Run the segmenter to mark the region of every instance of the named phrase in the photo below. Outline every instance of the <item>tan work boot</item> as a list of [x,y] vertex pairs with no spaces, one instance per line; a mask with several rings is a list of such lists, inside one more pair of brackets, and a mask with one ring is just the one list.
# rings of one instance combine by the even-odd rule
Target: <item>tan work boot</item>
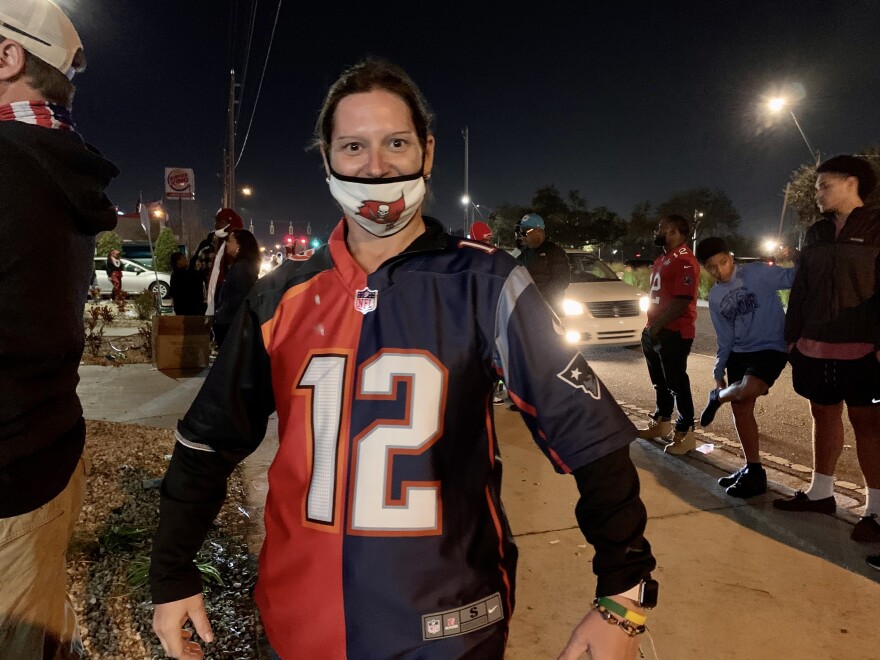
[[673,424],[671,421],[655,420],[652,419],[646,429],[637,429],[637,437],[644,439],[665,439],[673,432]]
[[694,433],[694,426],[686,431],[675,431],[672,436],[671,443],[664,448],[664,452],[675,455],[683,455],[696,448],[696,439]]

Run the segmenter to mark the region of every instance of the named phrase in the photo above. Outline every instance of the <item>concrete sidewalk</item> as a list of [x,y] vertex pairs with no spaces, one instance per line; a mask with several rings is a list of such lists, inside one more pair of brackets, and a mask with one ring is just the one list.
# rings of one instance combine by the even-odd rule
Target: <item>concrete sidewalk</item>
[[[659,659],[837,658],[858,659],[880,658],[880,636],[876,623],[876,603],[880,601],[880,574],[864,564],[864,555],[880,549],[850,541],[851,519],[842,510],[839,517],[778,512],[769,504],[778,492],[746,501],[728,497],[714,481],[725,472],[703,456],[681,458],[665,455],[657,445],[636,440],[631,449],[642,480],[642,495],[649,513],[648,535],[658,560],[657,579],[661,582],[660,606],[648,617]],[[518,414],[498,407],[495,416],[505,466],[504,501],[520,550],[517,599],[507,657],[517,660],[555,657],[592,599],[595,583],[590,564],[592,553],[576,525],[573,512],[577,494],[573,478],[558,476],[533,444]],[[168,376],[142,364],[120,367],[80,367],[80,393],[87,418],[172,428],[198,391],[204,374]],[[252,507],[259,512],[266,491],[265,472],[278,444],[274,422],[260,450],[245,463]],[[642,647],[651,659],[647,637]]]

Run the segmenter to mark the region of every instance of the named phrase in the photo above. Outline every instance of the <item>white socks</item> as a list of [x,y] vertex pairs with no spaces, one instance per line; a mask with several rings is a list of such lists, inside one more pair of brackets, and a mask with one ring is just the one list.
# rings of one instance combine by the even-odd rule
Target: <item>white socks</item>
[[[814,501],[834,496],[834,476],[821,474],[814,471],[813,473],[811,485],[805,493],[809,499]],[[877,494],[875,498],[876,502],[876,506],[880,509],[880,491],[875,491]]]
[[875,514],[880,518],[880,489],[866,488],[866,501],[864,515],[866,517]]

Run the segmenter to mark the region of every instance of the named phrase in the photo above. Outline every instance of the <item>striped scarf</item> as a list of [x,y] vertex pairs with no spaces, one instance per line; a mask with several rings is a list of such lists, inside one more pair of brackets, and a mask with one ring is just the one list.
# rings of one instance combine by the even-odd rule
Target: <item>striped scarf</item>
[[74,131],[75,127],[71,112],[68,108],[55,104],[43,101],[20,101],[7,104],[0,105],[0,121],[17,121],[49,128]]

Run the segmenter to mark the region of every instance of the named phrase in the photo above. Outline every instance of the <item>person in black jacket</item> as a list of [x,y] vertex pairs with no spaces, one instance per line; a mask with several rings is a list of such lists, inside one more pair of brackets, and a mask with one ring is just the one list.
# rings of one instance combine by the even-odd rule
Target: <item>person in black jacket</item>
[[[116,212],[103,191],[119,170],[76,134],[70,108],[74,88],[69,79],[85,65],[82,44],[72,24],[57,6],[45,0],[0,0],[0,242],[8,252],[0,282],[0,401],[0,655],[4,658],[44,658],[79,657],[82,647],[73,608],[66,595],[65,551],[84,499],[87,462],[84,456],[85,424],[76,390],[79,363],[84,347],[83,311],[94,266],[95,234],[116,227]],[[53,240],[52,268],[46,268],[44,261],[27,257],[44,251],[47,237]],[[26,295],[40,290],[41,296]]]
[[806,234],[800,266],[792,286],[784,334],[789,347],[794,391],[809,400],[813,422],[814,471],[809,490],[775,501],[774,506],[785,511],[835,513],[834,472],[844,444],[842,413],[845,404],[855,434],[859,464],[865,478],[867,494],[864,515],[854,527],[851,538],[858,542],[880,542],[880,390],[880,209],[863,205],[878,181],[869,162],[860,158],[841,154],[817,166],[816,201],[825,218],[815,223]]
[[199,272],[189,267],[189,263],[185,255],[181,252],[174,252],[169,259],[171,271],[170,294],[173,300],[173,308],[176,315],[203,315],[206,307],[204,299],[204,281]]
[[522,218],[516,229],[517,236],[521,240],[523,247],[517,259],[528,270],[541,294],[559,316],[563,316],[563,301],[564,293],[570,282],[570,265],[565,250],[546,238],[544,219],[536,213],[529,213]]
[[226,252],[231,261],[219,293],[213,328],[216,344],[221,347],[231,324],[242,303],[258,278],[261,258],[257,241],[251,232],[243,229],[235,229],[229,232],[226,245]]

